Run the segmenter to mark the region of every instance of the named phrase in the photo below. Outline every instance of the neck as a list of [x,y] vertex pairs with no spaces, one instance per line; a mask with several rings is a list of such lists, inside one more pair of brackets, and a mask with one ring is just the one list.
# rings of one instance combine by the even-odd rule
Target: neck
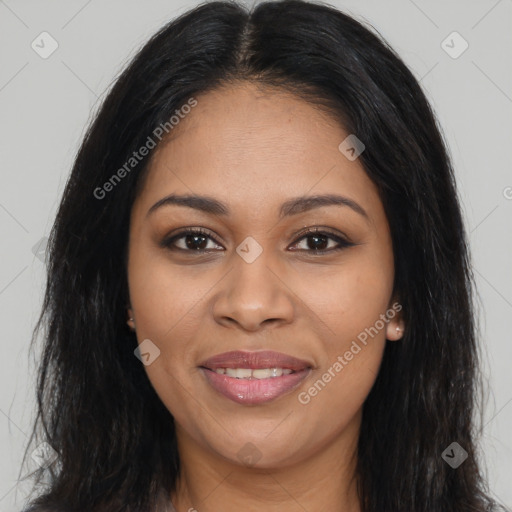
[[221,456],[199,444],[178,427],[176,431],[180,456],[180,474],[175,491],[170,498],[177,512],[213,512],[217,511],[232,512],[243,510],[264,510],[268,512],[303,512],[307,510],[341,512],[361,512],[357,489],[357,444],[360,422],[359,417],[334,438],[315,448],[309,456],[305,455],[298,461],[292,464],[269,467],[249,467]]

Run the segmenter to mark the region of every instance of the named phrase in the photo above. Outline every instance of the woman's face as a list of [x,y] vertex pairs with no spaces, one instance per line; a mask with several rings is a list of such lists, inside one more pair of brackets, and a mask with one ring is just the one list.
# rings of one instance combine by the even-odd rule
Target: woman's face
[[[386,340],[398,339],[399,314],[392,293],[394,274],[393,253],[388,222],[376,188],[352,153],[338,149],[349,134],[326,115],[302,100],[278,91],[242,83],[196,97],[198,103],[171,132],[172,138],[155,151],[144,186],[134,205],[131,216],[128,270],[131,310],[147,374],[157,394],[175,418],[178,442],[224,460],[262,467],[280,467],[304,460],[342,439],[355,447],[363,403],[376,379]],[[189,203],[161,199],[172,195],[196,198]],[[203,233],[186,235],[186,229],[201,229]]]

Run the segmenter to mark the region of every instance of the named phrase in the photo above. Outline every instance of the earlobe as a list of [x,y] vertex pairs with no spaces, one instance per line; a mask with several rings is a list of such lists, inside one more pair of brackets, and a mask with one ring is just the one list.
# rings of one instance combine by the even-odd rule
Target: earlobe
[[405,327],[403,321],[399,319],[391,320],[388,324],[386,330],[386,338],[391,341],[396,341],[402,339],[404,334]]
[[403,307],[399,299],[398,294],[394,294],[388,306],[388,310],[386,314],[388,321],[386,328],[386,339],[390,341],[396,341],[401,339],[404,337],[405,325],[403,318]]
[[131,330],[135,331],[135,324],[133,316],[133,312],[131,308],[128,308],[127,310],[128,318],[127,323]]

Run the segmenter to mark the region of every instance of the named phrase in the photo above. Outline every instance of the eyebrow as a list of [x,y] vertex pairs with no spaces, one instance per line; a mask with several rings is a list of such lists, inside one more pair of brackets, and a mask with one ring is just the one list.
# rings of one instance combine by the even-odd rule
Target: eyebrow
[[[352,210],[369,220],[369,216],[362,206],[353,200],[344,196],[333,194],[322,194],[324,195],[302,196],[288,200],[281,205],[279,212],[279,218],[288,217],[309,211],[318,208],[328,206],[343,206],[351,208]],[[221,216],[230,216],[229,206],[209,196],[171,194],[156,202],[147,212],[147,217],[161,207],[172,205],[182,206],[195,209],[210,214]]]

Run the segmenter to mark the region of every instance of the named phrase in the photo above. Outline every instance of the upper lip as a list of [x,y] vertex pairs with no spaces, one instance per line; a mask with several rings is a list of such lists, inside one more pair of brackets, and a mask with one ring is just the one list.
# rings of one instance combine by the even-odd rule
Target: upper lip
[[295,371],[299,371],[311,367],[310,363],[287,354],[273,351],[259,351],[255,352],[243,351],[230,351],[213,356],[203,362],[200,366],[213,370],[220,368],[247,368],[251,369],[274,368],[290,369]]

